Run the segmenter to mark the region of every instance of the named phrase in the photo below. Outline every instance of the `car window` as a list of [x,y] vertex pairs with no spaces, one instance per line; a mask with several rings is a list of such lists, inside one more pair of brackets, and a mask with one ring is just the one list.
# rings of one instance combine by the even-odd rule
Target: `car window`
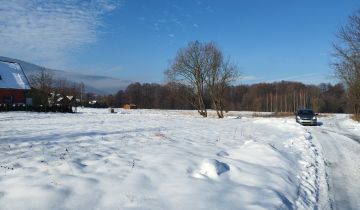
[[298,114],[303,115],[312,115],[315,113],[311,110],[300,110]]

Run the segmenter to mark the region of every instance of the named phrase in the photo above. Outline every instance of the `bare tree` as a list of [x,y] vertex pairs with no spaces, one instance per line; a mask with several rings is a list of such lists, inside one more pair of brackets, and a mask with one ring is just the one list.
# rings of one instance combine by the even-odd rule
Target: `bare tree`
[[355,116],[360,116],[360,11],[358,11],[348,18],[348,24],[340,28],[338,35],[339,42],[334,44],[333,45],[335,51],[333,55],[336,59],[333,64],[336,74],[341,80],[344,84],[347,90],[348,99],[353,109]]
[[53,88],[57,95],[58,94],[59,94],[63,96],[72,96],[77,98],[81,98],[81,95],[83,90],[84,84],[82,83],[78,83],[70,81],[69,81],[65,78],[58,78],[54,80],[54,88]]
[[194,42],[190,42],[186,48],[179,50],[171,66],[165,73],[169,81],[179,83],[188,86],[190,91],[188,97],[189,102],[197,109],[199,114],[207,118],[207,112],[206,107],[204,102],[205,88],[205,69],[207,69],[206,62],[207,60],[205,50],[205,44],[196,41]]
[[226,89],[234,80],[238,78],[239,75],[237,66],[231,63],[229,59],[225,60],[222,53],[217,46],[213,43],[208,43],[205,47],[207,63],[205,61],[207,69],[205,69],[205,74],[206,78],[205,81],[210,94],[211,99],[213,104],[213,107],[216,111],[219,118],[224,118],[223,110],[224,110],[223,106],[223,102]]
[[189,87],[189,102],[198,110],[199,114],[205,117],[207,116],[207,112],[205,102],[205,96],[208,92],[213,105],[213,107],[216,111],[219,118],[224,118],[223,109],[223,99],[225,94],[225,90],[232,81],[238,77],[238,69],[236,65],[232,64],[229,60],[225,60],[223,54],[214,43],[202,43],[195,41],[188,44],[187,48],[181,49],[179,50],[175,59],[170,68],[166,71],[166,75],[170,81],[180,83]]
[[42,69],[39,73],[31,75],[30,75],[29,79],[32,87],[32,95],[34,99],[35,104],[41,105],[46,107],[47,105],[48,107],[48,101],[49,95],[52,90],[54,81],[53,78],[53,74],[49,73],[44,69]]

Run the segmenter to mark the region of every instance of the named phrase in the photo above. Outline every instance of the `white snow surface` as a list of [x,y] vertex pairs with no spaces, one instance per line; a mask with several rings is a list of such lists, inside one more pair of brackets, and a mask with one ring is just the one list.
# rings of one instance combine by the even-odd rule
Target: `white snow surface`
[[15,63],[5,62],[0,61],[0,77],[1,75],[0,84],[0,88],[9,89],[30,89],[30,85],[29,85],[25,75],[19,64]]
[[78,114],[12,112],[0,114],[0,209],[176,209],[317,209],[328,205],[327,194],[319,195],[326,181],[323,175],[325,170],[321,160],[322,156],[309,130],[297,124],[293,118],[253,118],[234,111],[229,118],[221,119],[200,117],[193,111],[127,110],[118,110],[117,114],[112,114],[106,109],[81,109]]
[[[329,201],[322,204],[320,209],[359,210],[360,208],[360,160],[359,156],[360,152],[360,123],[353,121],[348,114],[338,114],[336,115],[331,115],[321,120],[322,126],[309,128],[308,130],[311,134],[318,150],[318,152],[322,157],[319,162],[322,169],[324,169],[325,175],[325,187],[320,187],[320,194],[327,194],[327,198]],[[322,181],[319,185],[324,185]]]

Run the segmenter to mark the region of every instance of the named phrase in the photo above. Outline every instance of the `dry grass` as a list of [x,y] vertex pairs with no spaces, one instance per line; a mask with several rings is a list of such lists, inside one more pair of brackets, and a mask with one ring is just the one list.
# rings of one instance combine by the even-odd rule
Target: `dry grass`
[[351,118],[356,121],[360,122],[360,114],[355,115],[357,114],[354,114],[354,116],[353,114]]
[[[226,118],[227,117],[240,117],[238,118],[244,117],[263,118],[278,118],[295,117],[295,113],[293,112],[264,112],[244,111],[229,111],[224,113]],[[212,110],[208,110],[208,117],[211,118],[217,118],[217,116],[216,111]],[[182,112],[182,114],[187,115],[192,115],[201,116],[194,110],[193,110],[186,112]],[[334,114],[328,113],[318,113],[318,117],[329,117],[333,115]]]
[[278,113],[273,113],[273,117],[292,117],[296,115],[292,112],[276,112]]
[[252,117],[264,117],[262,118],[267,117],[268,117],[272,114],[269,114],[265,113],[267,114],[259,113],[254,112],[252,115]]
[[[278,118],[291,117],[295,117],[295,114],[292,112],[281,112],[265,113],[256,113],[256,112],[252,114],[252,117],[260,117],[264,118],[273,117]],[[332,114],[323,113],[319,113],[318,116],[319,117],[328,117],[332,115]]]
[[275,117],[279,118],[286,117],[290,117],[294,116],[294,113],[290,112],[275,112],[273,113],[254,113],[253,112],[252,117],[264,117],[262,118]]
[[335,114],[327,113],[320,113],[319,112],[318,117],[327,117],[332,116]]

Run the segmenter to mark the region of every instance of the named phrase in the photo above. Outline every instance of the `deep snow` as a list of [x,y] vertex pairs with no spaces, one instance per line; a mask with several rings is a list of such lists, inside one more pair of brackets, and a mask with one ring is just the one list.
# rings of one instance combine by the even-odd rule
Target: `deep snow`
[[331,200],[327,194],[327,181],[322,151],[311,129],[295,123],[294,118],[251,118],[248,113],[232,112],[226,119],[206,118],[198,117],[194,111],[118,110],[118,114],[111,114],[105,109],[83,109],[77,114],[32,113],[20,112],[0,113],[0,209],[316,209],[331,207]]

